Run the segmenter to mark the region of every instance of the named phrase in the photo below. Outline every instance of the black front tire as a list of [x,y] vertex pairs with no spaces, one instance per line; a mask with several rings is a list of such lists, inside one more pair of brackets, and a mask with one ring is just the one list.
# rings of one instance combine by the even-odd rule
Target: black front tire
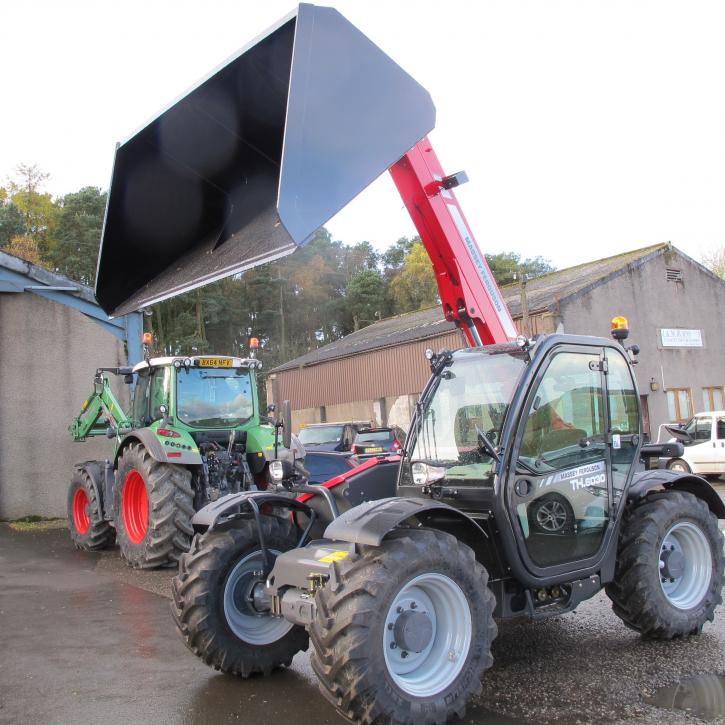
[[[606,593],[612,601],[615,614],[628,626],[647,638],[668,640],[677,637],[699,634],[706,621],[713,621],[715,608],[721,603],[725,564],[723,552],[723,537],[717,519],[704,502],[690,493],[672,491],[651,495],[642,503],[631,507],[625,512],[622,526],[614,581],[606,586]],[[662,584],[662,572],[663,542],[677,524],[685,524],[695,535],[695,539],[706,543],[710,556],[709,566],[704,567],[708,582],[695,583],[695,587],[702,589],[703,594],[686,609],[673,603],[673,596],[668,597]]]
[[67,499],[67,507],[70,535],[73,542],[78,549],[86,551],[97,551],[113,546],[115,539],[115,530],[108,521],[104,520],[97,494],[89,473],[84,467],[75,471],[69,487]]
[[[245,677],[258,673],[268,675],[276,668],[290,666],[293,656],[308,648],[309,639],[305,629],[268,616],[257,616],[259,628],[266,628],[270,635],[260,638],[274,641],[261,642],[259,637],[249,637],[256,642],[247,641],[239,636],[240,627],[229,620],[225,606],[225,591],[230,577],[244,561],[256,561],[256,566],[261,567],[261,558],[258,534],[253,520],[241,520],[238,527],[219,532],[213,531],[194,537],[190,551],[181,557],[178,574],[172,581],[172,614],[187,647],[208,665],[225,673]],[[265,543],[270,551],[282,552],[295,548],[297,541],[297,530],[290,521],[270,516],[260,516]],[[253,615],[243,627],[254,627]],[[279,638],[273,639],[274,633],[279,633]]]
[[[335,563],[334,581],[319,590],[316,596],[317,616],[310,629],[313,646],[312,666],[319,679],[322,693],[340,713],[350,721],[364,723],[443,723],[456,714],[463,717],[468,699],[481,692],[481,674],[492,665],[491,644],[498,632],[493,617],[495,597],[488,587],[488,572],[476,561],[474,552],[451,535],[435,530],[405,530],[390,534],[379,547],[361,545],[360,552]],[[470,636],[467,650],[447,655],[454,662],[461,658],[460,669],[450,674],[452,681],[430,677],[431,691],[418,693],[414,685],[407,686],[408,674],[393,670],[396,666],[386,647],[397,650],[401,656],[419,657],[413,677],[435,671],[437,665],[446,655],[429,660],[438,649],[438,638],[446,624],[438,618],[430,654],[408,653],[385,639],[398,625],[388,620],[406,608],[395,606],[411,582],[418,577],[441,576],[452,581],[461,593],[470,613]],[[429,605],[418,604],[419,611]],[[434,604],[435,616],[439,613]]]

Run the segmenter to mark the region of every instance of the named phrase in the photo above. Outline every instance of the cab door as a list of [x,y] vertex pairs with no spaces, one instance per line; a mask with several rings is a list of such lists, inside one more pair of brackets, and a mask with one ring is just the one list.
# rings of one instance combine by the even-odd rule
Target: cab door
[[607,366],[604,348],[567,345],[554,348],[536,377],[524,404],[515,439],[513,455],[517,464],[508,477],[508,505],[522,552],[536,570],[554,567],[566,568],[569,563],[596,559],[603,545],[610,520],[611,500],[611,472],[610,437],[604,373]]

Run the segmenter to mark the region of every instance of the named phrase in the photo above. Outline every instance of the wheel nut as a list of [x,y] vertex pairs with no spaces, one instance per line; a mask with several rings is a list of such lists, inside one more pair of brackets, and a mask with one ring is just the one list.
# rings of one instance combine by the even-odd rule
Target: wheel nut
[[390,644],[390,648],[392,649],[396,649],[397,647],[397,646],[396,642],[391,642]]
[[394,624],[392,623],[388,623],[387,628],[389,630],[393,630],[394,628]]
[[416,609],[417,607],[417,603],[415,602],[411,602],[410,604],[410,608],[412,609]]
[[396,609],[396,612],[399,614],[403,613],[404,610],[402,606],[398,606]]
[[408,652],[407,651],[403,651],[402,650],[401,655],[402,658],[406,658],[408,656]]

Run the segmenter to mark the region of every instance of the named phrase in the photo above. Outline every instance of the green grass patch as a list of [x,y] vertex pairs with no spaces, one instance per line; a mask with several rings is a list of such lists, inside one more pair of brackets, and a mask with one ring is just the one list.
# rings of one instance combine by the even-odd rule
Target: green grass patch
[[7,522],[10,528],[16,531],[23,532],[43,531],[68,528],[66,519],[52,518],[46,518],[38,516],[27,516],[19,519]]

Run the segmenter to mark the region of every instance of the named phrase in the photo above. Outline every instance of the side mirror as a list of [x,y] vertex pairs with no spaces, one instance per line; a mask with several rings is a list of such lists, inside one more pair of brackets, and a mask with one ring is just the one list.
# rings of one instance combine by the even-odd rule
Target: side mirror
[[168,416],[168,406],[164,404],[160,404],[158,409],[162,416],[162,425],[168,425],[172,423],[172,422]]
[[685,431],[683,426],[679,424],[675,425],[671,424],[665,424],[664,427],[671,435],[679,441],[688,442],[692,440],[692,436],[687,432]]
[[291,449],[292,435],[291,408],[289,399],[282,402],[283,443],[283,446],[287,449]]

